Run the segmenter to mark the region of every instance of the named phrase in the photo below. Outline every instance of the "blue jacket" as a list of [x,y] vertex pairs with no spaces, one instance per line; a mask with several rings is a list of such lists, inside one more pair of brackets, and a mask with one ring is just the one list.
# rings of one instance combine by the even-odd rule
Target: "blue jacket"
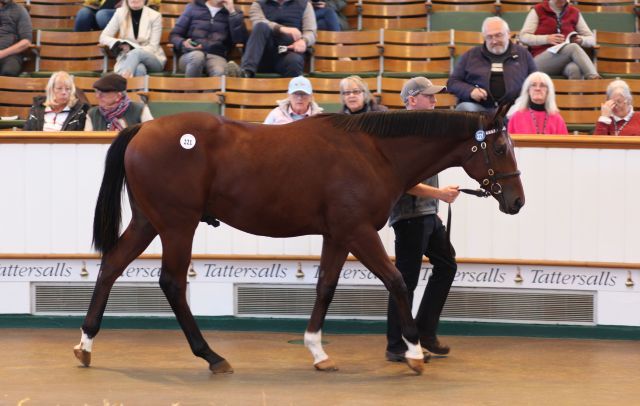
[[178,53],[183,53],[183,43],[185,39],[189,38],[201,44],[205,53],[214,54],[226,58],[228,53],[236,43],[244,43],[248,36],[241,10],[230,14],[224,7],[212,18],[209,10],[205,4],[206,0],[195,0],[189,4],[180,16],[170,34],[170,41]]
[[[470,96],[472,90],[477,86],[488,91],[490,87],[491,63],[485,44],[473,48],[461,56],[447,84],[447,90],[458,98],[458,102],[475,102]],[[523,83],[527,76],[537,70],[533,58],[527,49],[519,45],[510,43],[507,53],[512,55],[505,60],[503,65],[505,85],[505,95],[502,101],[513,101],[519,96]],[[482,105],[486,107],[495,107],[494,101],[489,97]]]

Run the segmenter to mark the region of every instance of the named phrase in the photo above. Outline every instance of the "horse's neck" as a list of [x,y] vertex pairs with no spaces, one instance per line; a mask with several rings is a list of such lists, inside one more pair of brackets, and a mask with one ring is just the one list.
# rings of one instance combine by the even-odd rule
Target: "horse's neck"
[[460,148],[462,141],[453,137],[413,137],[409,136],[390,139],[380,139],[381,149],[392,166],[403,187],[409,188],[447,168],[461,165],[463,158]]

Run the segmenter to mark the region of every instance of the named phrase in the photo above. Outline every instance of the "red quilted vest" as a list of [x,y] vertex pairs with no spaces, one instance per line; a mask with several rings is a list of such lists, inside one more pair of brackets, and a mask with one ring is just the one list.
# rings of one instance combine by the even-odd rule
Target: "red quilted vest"
[[[560,33],[564,34],[565,36],[575,30],[577,24],[579,19],[580,13],[578,9],[568,4],[565,7],[562,13],[559,16],[550,8],[548,0],[545,1],[536,5],[534,9],[539,19],[538,27],[534,33],[536,35],[546,35],[558,33],[557,19],[560,18]],[[546,44],[544,45],[530,47],[530,51],[534,57],[552,45]]]

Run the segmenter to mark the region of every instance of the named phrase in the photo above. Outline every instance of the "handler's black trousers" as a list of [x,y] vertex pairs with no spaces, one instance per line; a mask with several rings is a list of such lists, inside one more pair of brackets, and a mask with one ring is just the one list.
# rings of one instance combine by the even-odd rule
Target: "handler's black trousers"
[[[417,285],[422,265],[423,255],[427,255],[434,269],[428,282],[416,316],[416,323],[420,336],[424,338],[435,338],[439,319],[455,275],[457,268],[453,251],[446,235],[446,229],[439,217],[434,214],[397,221],[393,226],[395,233],[396,267],[401,273],[408,290],[410,307],[413,300],[413,293]],[[407,348],[402,339],[400,322],[395,301],[390,296],[387,319],[387,350],[396,353],[404,352]]]

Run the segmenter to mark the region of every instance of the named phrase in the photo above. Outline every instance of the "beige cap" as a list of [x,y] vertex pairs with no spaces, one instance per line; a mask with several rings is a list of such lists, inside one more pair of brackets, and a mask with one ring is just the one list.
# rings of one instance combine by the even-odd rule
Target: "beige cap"
[[419,77],[415,77],[406,82],[401,91],[400,96],[404,104],[406,104],[409,96],[415,96],[421,93],[430,95],[435,94],[442,92],[446,90],[445,86],[434,85],[430,80],[424,77],[420,76]]

